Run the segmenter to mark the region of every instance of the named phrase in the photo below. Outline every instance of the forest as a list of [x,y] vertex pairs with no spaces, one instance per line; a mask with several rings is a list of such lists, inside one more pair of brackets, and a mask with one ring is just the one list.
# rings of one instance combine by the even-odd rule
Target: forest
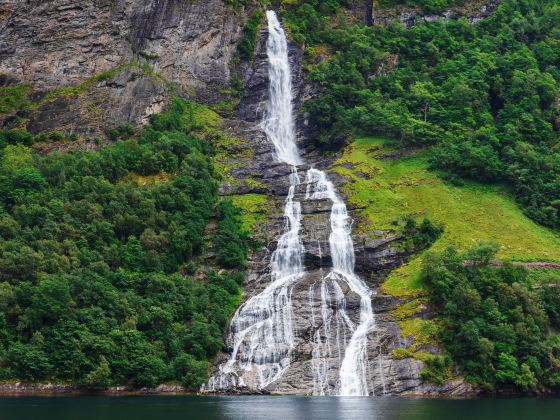
[[[462,252],[450,248],[438,254],[431,254],[424,264],[424,277],[443,323],[441,339],[450,358],[461,366],[468,381],[489,391],[500,389],[517,389],[528,391],[541,387],[560,388],[560,335],[548,332],[556,331],[560,324],[560,278],[550,273],[541,273],[538,283],[525,267],[506,264],[498,269],[489,265],[496,252],[496,247],[487,244]],[[438,365],[430,366],[426,372],[431,374],[427,379],[445,378],[445,371],[450,360],[443,359]]]
[[[223,346],[222,333],[239,302],[247,249],[246,238],[237,220],[237,211],[229,201],[218,202],[217,189],[219,178],[212,165],[213,150],[210,143],[190,135],[196,123],[191,103],[177,98],[167,111],[152,118],[138,137],[130,127],[123,126],[108,133],[116,141],[95,152],[74,151],[39,155],[30,148],[34,141],[42,141],[23,130],[9,130],[0,133],[0,379],[11,380],[71,382],[93,388],[105,388],[112,385],[152,387],[165,382],[178,382],[189,388],[198,388],[208,375],[208,362]],[[216,220],[215,230],[206,232],[210,219]],[[208,256],[213,248],[215,256]]]
[[460,183],[462,178],[509,185],[527,215],[545,226],[560,230],[560,160],[558,91],[560,79],[560,6],[555,0],[503,0],[492,15],[476,24],[469,23],[466,19],[436,20],[408,28],[396,21],[390,26],[354,24],[342,13],[342,2],[309,0],[285,10],[284,18],[294,40],[304,45],[310,79],[324,89],[324,94],[305,103],[304,109],[310,113],[318,132],[318,138],[323,147],[338,149],[356,134],[374,134],[396,139],[405,147],[433,147],[432,167],[445,171],[452,182]]

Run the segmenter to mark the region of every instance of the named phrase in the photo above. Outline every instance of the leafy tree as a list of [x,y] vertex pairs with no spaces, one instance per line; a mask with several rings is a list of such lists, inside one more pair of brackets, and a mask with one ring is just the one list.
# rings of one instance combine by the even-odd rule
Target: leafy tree
[[[560,79],[557,33],[560,27],[558,4],[553,0],[502,0],[492,15],[475,24],[470,24],[463,18],[420,23],[410,28],[397,24],[368,26],[350,21],[343,12],[344,2],[303,0],[285,8],[283,18],[294,40],[304,45],[309,79],[318,85],[322,94],[307,101],[303,108],[310,113],[311,128],[320,147],[338,149],[354,135],[373,134],[397,139],[404,147],[415,146],[432,147],[432,167],[457,175],[481,181],[507,183],[512,187],[518,202],[529,217],[546,226],[560,230],[560,213],[554,203],[560,199],[560,155],[558,131],[559,109],[556,101]],[[388,6],[396,4],[420,5],[426,12],[439,13],[454,0],[385,0],[381,3]]]

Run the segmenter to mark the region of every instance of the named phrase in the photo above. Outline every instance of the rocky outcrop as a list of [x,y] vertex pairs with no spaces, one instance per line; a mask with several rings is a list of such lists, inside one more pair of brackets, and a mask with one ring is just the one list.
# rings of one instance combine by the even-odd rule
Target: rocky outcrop
[[182,386],[178,385],[163,384],[153,388],[142,388],[138,389],[126,386],[103,388],[90,388],[78,386],[70,384],[48,383],[30,383],[16,382],[14,383],[0,383],[0,396],[22,396],[39,395],[43,396],[66,395],[88,395],[92,394],[111,395],[188,395],[192,393]]
[[[373,24],[389,25],[394,19],[408,27],[424,22],[431,22],[441,20],[457,19],[463,17],[467,19],[470,23],[475,23],[490,15],[496,8],[501,0],[467,0],[467,1],[454,5],[439,13],[426,13],[421,8],[407,5],[402,5],[391,7],[385,7],[373,4],[371,8],[371,16],[367,16]],[[363,16],[363,6],[360,10],[359,16]],[[366,3],[371,4],[373,0],[367,0]]]
[[227,83],[230,78],[229,63],[235,52],[236,44],[242,33],[245,11],[235,14],[222,0],[101,0],[93,2],[86,0],[48,0],[41,2],[13,1],[0,4],[0,66],[2,70],[16,76],[20,81],[33,84],[36,88],[45,90],[80,82],[94,75],[144,56],[153,64],[153,69],[167,79],[192,88],[203,90],[210,85]]
[[79,92],[67,91],[42,104],[37,111],[23,117],[30,119],[28,128],[33,132],[55,129],[66,133],[74,132],[87,136],[101,135],[104,129],[127,123],[137,127],[146,122],[149,115],[160,110],[165,105],[170,93],[164,80],[174,83],[184,95],[195,96],[200,100],[211,101],[221,99],[215,87],[229,85],[231,78],[230,63],[235,53],[249,9],[236,13],[222,0],[101,0],[93,2],[88,0],[51,0],[35,2],[13,0],[0,3],[0,74],[6,84],[25,83],[34,87],[34,99],[40,99],[43,92],[66,86],[77,85],[109,70],[138,61],[146,71],[127,69]]
[[148,75],[141,67],[132,66],[124,69],[108,80],[98,82],[78,94],[65,95],[61,94],[44,101],[39,100],[39,105],[26,114],[27,120],[27,128],[30,132],[35,133],[58,131],[66,134],[75,133],[84,138],[104,137],[105,130],[124,124],[129,124],[135,127],[147,124],[151,115],[160,112],[168,105],[171,92],[163,80]]

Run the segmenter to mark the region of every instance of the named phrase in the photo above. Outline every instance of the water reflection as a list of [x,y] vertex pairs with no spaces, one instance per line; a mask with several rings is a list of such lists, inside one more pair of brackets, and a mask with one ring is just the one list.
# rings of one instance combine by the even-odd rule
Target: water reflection
[[365,398],[361,397],[257,397],[50,397],[0,398],[0,420],[190,420],[304,420],[450,420],[556,420],[560,418],[560,399],[471,399],[457,400],[435,399],[414,399],[390,397]]

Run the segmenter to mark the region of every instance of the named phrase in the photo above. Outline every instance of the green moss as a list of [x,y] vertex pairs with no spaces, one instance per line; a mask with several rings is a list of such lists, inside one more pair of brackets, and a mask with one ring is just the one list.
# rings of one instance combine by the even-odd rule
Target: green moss
[[243,230],[248,233],[251,234],[255,226],[260,223],[265,222],[270,211],[271,207],[268,196],[264,194],[244,194],[242,195],[235,195],[228,197],[233,202],[234,206],[241,210],[240,218],[240,222]]
[[432,354],[425,351],[419,351],[415,352],[405,348],[398,348],[391,351],[391,356],[395,359],[399,359],[412,358],[423,361],[427,360],[433,356]]
[[183,115],[182,118],[189,130],[196,133],[204,135],[216,134],[217,136],[216,130],[220,127],[221,119],[219,115],[208,107],[191,101],[187,101],[186,111]]
[[407,319],[414,315],[419,313],[426,308],[427,303],[427,298],[422,298],[414,299],[404,304],[399,304],[391,313],[396,319],[401,320]]
[[22,84],[17,85],[13,86],[0,87],[0,115],[19,109],[29,104],[28,96],[32,88],[28,85]]
[[255,187],[263,188],[267,188],[266,185],[259,181],[253,178],[245,178],[243,181],[248,185]]
[[[216,132],[212,139],[212,143],[215,149],[214,164],[217,172],[221,177],[223,182],[227,182],[235,186],[239,185],[239,181],[232,176],[232,172],[234,168],[238,167],[248,160],[253,156],[253,152],[244,141],[239,139]],[[244,180],[248,185],[261,186],[261,183],[250,178]]]
[[414,352],[420,347],[426,345],[432,345],[437,344],[439,327],[437,320],[425,320],[418,318],[410,318],[399,321],[399,324],[401,328],[401,335],[404,337],[408,337],[412,335],[414,338],[414,344],[409,347],[409,350]]

